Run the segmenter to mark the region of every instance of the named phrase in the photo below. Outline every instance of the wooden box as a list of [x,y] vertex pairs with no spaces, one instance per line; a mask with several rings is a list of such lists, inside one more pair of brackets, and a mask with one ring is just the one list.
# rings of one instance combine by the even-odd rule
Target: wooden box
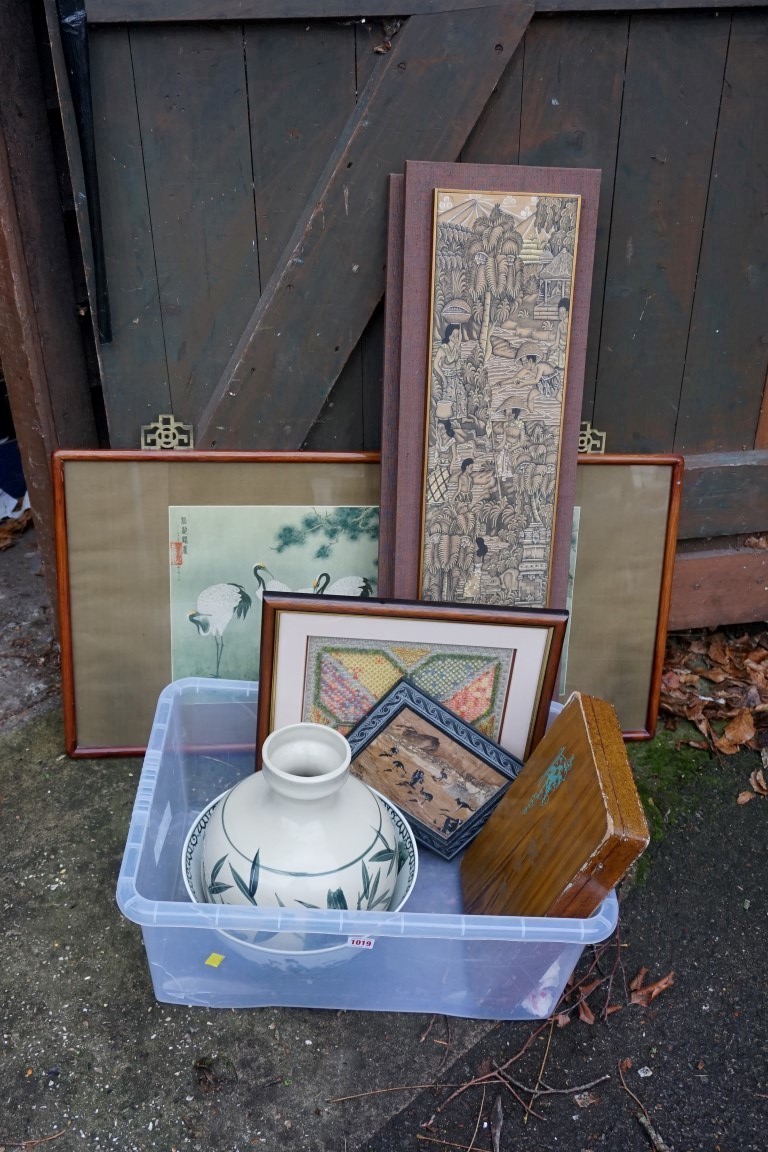
[[462,859],[461,874],[465,911],[474,914],[588,917],[647,846],[649,832],[626,752],[616,711],[610,703],[579,693],[573,694]]

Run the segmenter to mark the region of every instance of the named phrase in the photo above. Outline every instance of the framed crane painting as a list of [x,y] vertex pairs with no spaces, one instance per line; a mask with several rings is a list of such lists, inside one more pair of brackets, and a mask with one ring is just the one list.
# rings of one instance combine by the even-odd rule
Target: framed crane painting
[[377,505],[272,505],[251,506],[182,505],[169,508],[169,548],[172,679],[199,676],[245,680],[258,680],[262,597],[265,590],[323,595],[345,595],[369,598],[376,594],[379,511]]
[[261,605],[264,590],[307,590],[318,598],[330,592],[368,597],[376,594],[380,471],[377,453],[250,452],[62,452],[53,455],[63,693],[67,753],[77,757],[142,754],[149,738],[159,693],[172,680],[189,677],[258,680]]

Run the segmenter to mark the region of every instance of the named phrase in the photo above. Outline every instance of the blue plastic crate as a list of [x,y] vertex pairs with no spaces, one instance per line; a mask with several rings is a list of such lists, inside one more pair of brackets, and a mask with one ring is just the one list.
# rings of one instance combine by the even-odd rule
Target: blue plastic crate
[[117,888],[117,902],[126,917],[141,926],[156,997],[159,1001],[214,1008],[281,1006],[438,1013],[474,1018],[519,1019],[546,1017],[552,1010],[585,945],[604,941],[615,928],[619,909],[613,893],[588,919],[471,916],[461,913],[460,856],[448,863],[422,847],[417,884],[404,912],[397,913],[284,909],[196,904],[186,894],[180,861],[186,834],[209,801],[253,770],[258,689],[255,683],[187,678],[170,684],[161,694],[139,784]]

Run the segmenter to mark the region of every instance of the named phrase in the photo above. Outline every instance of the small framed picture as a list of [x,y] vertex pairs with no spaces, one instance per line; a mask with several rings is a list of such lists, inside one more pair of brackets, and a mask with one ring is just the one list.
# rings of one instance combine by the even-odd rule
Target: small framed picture
[[365,783],[384,795],[406,815],[419,842],[449,860],[474,837],[522,767],[522,763],[404,677],[347,736],[352,750],[352,772]]
[[542,610],[526,612],[497,607],[264,592],[263,605],[257,748],[275,728],[303,721],[327,724],[347,735],[404,676],[475,729],[522,760],[544,734],[567,620],[566,611]]

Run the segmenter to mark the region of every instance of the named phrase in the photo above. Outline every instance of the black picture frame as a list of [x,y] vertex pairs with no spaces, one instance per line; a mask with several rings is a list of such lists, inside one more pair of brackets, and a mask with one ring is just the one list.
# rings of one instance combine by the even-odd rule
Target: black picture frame
[[352,773],[396,805],[408,820],[418,842],[447,860],[456,856],[474,838],[523,766],[520,760],[487,738],[404,676],[347,735],[352,751]]

